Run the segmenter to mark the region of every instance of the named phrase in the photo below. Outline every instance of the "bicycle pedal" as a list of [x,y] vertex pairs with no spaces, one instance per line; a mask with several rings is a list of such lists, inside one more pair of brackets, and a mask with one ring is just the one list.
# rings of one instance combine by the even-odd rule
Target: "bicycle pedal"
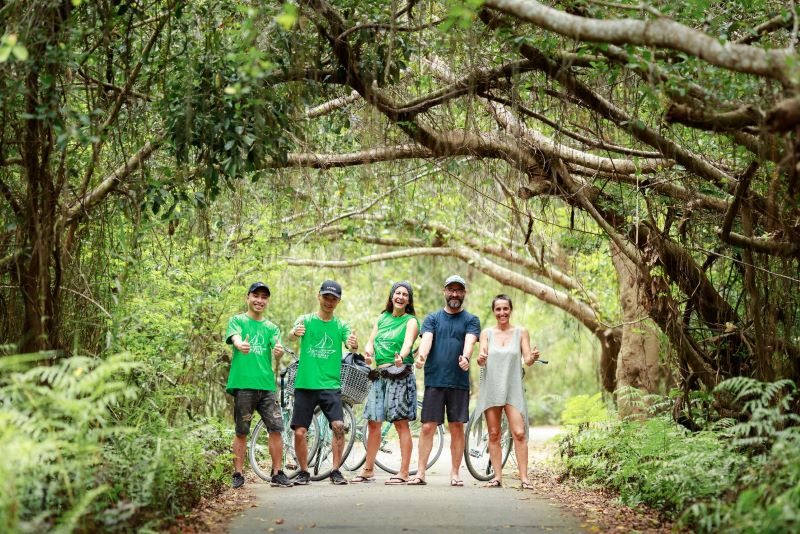
[[470,457],[476,458],[480,458],[482,455],[480,450],[474,449],[470,449],[469,454]]
[[287,470],[295,470],[299,467],[295,464],[291,463],[287,463],[286,462],[285,467]]

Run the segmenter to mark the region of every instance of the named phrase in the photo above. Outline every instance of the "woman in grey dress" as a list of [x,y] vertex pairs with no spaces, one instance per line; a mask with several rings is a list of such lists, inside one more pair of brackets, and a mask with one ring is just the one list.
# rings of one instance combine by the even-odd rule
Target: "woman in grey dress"
[[480,337],[480,352],[477,362],[484,370],[477,402],[476,409],[484,412],[489,436],[489,456],[495,475],[494,479],[487,483],[487,487],[502,487],[501,443],[500,445],[502,412],[505,411],[512,435],[522,489],[534,489],[529,481],[527,471],[528,458],[527,445],[528,428],[527,407],[522,380],[522,361],[530,367],[539,357],[538,348],[531,349],[529,332],[526,328],[512,325],[511,320],[513,305],[509,296],[502,294],[495,297],[492,302],[492,310],[497,322],[496,326],[484,329]]

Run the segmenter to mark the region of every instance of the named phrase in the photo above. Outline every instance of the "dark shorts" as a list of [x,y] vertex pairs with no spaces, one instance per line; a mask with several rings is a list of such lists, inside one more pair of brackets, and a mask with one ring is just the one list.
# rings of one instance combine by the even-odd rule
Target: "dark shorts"
[[268,432],[282,432],[284,428],[280,408],[275,391],[251,389],[235,389],[234,394],[234,409],[235,431],[238,436],[248,436],[253,413],[257,410],[262,419]]
[[343,421],[343,412],[341,396],[341,391],[337,389],[325,389],[321,390],[301,389],[295,389],[293,413],[290,426],[293,430],[299,427],[308,428],[311,423],[315,409],[318,405],[330,424],[334,421]]
[[467,423],[469,416],[469,391],[460,389],[433,387],[426,387],[424,393],[423,404],[421,412],[421,421],[424,423],[429,422],[444,423],[445,408],[447,413],[447,421],[451,423]]

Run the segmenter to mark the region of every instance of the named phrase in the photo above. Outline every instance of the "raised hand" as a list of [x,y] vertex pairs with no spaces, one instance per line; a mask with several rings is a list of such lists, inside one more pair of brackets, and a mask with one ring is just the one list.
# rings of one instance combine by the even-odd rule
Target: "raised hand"
[[251,346],[249,342],[249,334],[247,334],[244,340],[239,343],[236,347],[240,352],[244,354],[248,354],[251,350]]
[[349,335],[346,341],[346,346],[351,350],[357,350],[358,345],[357,336],[355,330],[351,330]]
[[274,341],[274,346],[272,351],[272,355],[275,357],[279,357],[284,354],[284,349],[279,338],[276,336],[273,341]]

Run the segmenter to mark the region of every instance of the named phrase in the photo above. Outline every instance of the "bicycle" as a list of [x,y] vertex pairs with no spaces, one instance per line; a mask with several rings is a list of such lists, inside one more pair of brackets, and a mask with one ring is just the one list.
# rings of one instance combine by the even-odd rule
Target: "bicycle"
[[[354,364],[343,361],[358,359],[360,355],[348,353],[343,360],[341,373],[343,420],[345,432],[345,447],[342,453],[342,464],[346,460],[355,440],[356,421],[351,407],[362,403],[367,398],[371,384],[366,375]],[[333,464],[333,432],[324,414],[316,408],[307,432],[308,456],[308,467],[311,480],[318,481],[327,478],[335,468]],[[284,470],[290,479],[295,477],[299,469],[299,465],[294,448],[294,433],[290,427],[292,409],[286,398],[292,398],[294,393],[294,385],[298,364],[298,359],[293,351],[285,349],[294,358],[291,364],[281,371],[281,403],[284,422]],[[270,473],[261,466],[266,463],[264,456],[268,457],[268,435],[262,421],[258,422],[251,438],[251,465],[259,476],[267,480],[261,473]],[[266,439],[260,435],[267,435]]]
[[[284,429],[282,433],[283,445],[282,463],[284,471],[290,479],[295,477],[299,468],[294,446],[294,433],[290,426],[293,409],[293,383],[290,391],[287,391],[286,377],[293,365],[296,371],[297,359],[296,354],[288,348],[284,348],[284,352],[292,356],[293,360],[292,364],[280,371],[280,399],[281,415]],[[254,429],[250,439],[248,455],[251,467],[257,476],[267,481],[271,480],[272,462],[269,453],[269,434],[262,420],[259,420]],[[312,421],[306,437],[309,454],[315,454],[318,448],[319,434],[317,421]]]
[[[466,436],[464,454],[465,463],[471,475],[476,479],[482,481],[490,481],[495,474],[489,458],[489,435],[483,412],[479,413],[475,410],[471,415],[465,431]],[[505,412],[503,410],[501,420],[501,466],[504,467],[509,457],[513,441]],[[535,363],[548,364],[548,360],[536,360]]]
[[[384,422],[381,427],[381,440],[375,462],[376,466],[391,474],[399,473],[401,459],[398,435],[394,424],[390,422]],[[352,451],[343,467],[349,471],[355,471],[362,467],[366,460],[366,448],[368,428],[368,421],[364,418],[363,413],[358,423],[357,439],[360,439],[362,446]],[[438,460],[442,452],[444,444],[444,425],[438,425],[434,436],[433,447],[427,463],[428,469]],[[417,419],[409,423],[412,439],[418,442],[419,434],[423,424]],[[417,402],[418,412],[422,407],[422,400],[418,398]],[[409,469],[409,475],[417,474],[417,468]],[[354,452],[358,453],[354,457]]]

